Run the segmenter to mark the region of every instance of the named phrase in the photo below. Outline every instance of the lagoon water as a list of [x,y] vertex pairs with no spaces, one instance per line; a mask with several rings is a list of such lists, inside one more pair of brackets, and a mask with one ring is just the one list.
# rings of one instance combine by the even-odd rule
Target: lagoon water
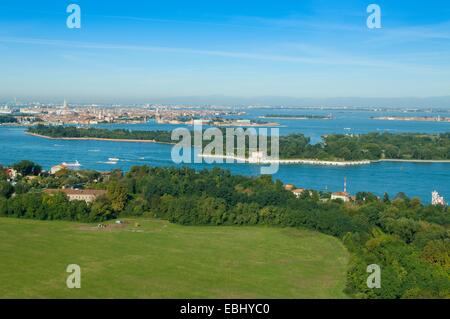
[[[450,196],[450,163],[392,163],[385,162],[368,165],[351,167],[338,167],[303,165],[281,165],[278,173],[273,177],[287,183],[292,183],[299,187],[321,190],[338,191],[342,190],[344,177],[347,177],[348,192],[371,191],[381,196],[385,191],[392,196],[401,191],[410,196],[420,197],[424,202],[430,202],[432,190],[436,190],[448,200]],[[126,170],[135,165],[169,166],[174,164],[171,159],[172,146],[152,143],[131,143],[100,141],[75,141],[51,140],[25,135],[25,128],[18,127],[0,126],[0,164],[8,165],[23,159],[33,160],[47,169],[56,164],[78,160],[84,168],[105,171],[117,168]],[[388,113],[361,111],[336,110],[252,109],[243,118],[256,118],[266,114],[288,114],[299,115],[308,114],[333,115],[334,120],[274,120],[282,125],[279,133],[284,134],[299,132],[311,137],[311,143],[319,142],[322,135],[332,133],[407,132],[437,133],[450,131],[450,123],[431,122],[380,121],[371,119],[372,116],[400,115],[415,116],[425,115],[434,117],[437,113]],[[260,166],[248,164],[204,164],[187,165],[197,169],[210,168],[214,165],[231,170],[234,174],[255,175],[260,174]],[[124,128],[136,130],[171,130],[180,126],[166,125],[159,125],[153,122],[144,124],[128,125],[98,125],[110,128]],[[116,165],[107,164],[109,157],[120,158]],[[449,113],[441,113],[440,116],[449,116]]]

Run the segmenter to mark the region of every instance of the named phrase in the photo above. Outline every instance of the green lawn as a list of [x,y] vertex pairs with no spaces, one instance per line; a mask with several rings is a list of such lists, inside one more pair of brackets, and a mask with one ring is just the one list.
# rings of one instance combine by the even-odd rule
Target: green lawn
[[[57,221],[45,222],[0,218],[0,298],[211,298],[346,298],[343,292],[348,255],[344,247],[337,239],[314,232],[305,230],[258,227],[185,227],[157,220],[138,220],[140,227],[135,227],[134,220],[122,229],[97,230],[95,226]],[[68,275],[65,271],[68,264],[79,264],[82,270],[81,289],[68,289],[65,284]]]

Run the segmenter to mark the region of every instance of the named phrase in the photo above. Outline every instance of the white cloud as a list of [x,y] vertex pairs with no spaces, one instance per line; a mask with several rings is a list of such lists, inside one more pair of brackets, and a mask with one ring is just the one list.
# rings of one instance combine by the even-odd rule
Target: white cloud
[[50,46],[84,49],[113,50],[123,50],[149,52],[160,52],[184,54],[203,55],[239,59],[270,61],[295,63],[311,65],[338,66],[349,66],[373,68],[383,68],[413,71],[434,71],[432,69],[415,65],[411,65],[394,62],[382,61],[375,59],[366,58],[349,55],[341,55],[311,56],[310,54],[305,56],[295,55],[287,55],[271,54],[250,52],[228,51],[199,49],[140,45],[129,45],[105,43],[82,42],[34,38],[8,37],[0,37],[0,43],[20,44]]

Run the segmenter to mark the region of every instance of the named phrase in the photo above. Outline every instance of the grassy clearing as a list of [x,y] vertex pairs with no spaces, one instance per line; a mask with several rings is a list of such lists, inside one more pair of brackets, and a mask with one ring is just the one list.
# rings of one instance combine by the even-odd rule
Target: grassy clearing
[[[344,247],[337,239],[307,230],[255,227],[184,227],[157,220],[138,220],[140,227],[134,227],[135,220],[130,220],[126,227],[114,229],[97,230],[95,226],[57,221],[45,222],[0,218],[0,298],[345,298],[343,292],[348,255]],[[65,283],[68,274],[65,271],[68,264],[79,264],[82,270],[82,289],[67,289]]]

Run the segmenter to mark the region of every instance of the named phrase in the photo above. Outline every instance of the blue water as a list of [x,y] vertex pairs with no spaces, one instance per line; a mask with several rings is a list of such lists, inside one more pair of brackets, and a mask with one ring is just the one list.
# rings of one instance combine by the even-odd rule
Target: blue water
[[[370,191],[380,195],[386,192],[393,196],[401,190],[410,196],[420,197],[425,203],[430,201],[431,191],[436,190],[447,199],[450,199],[450,164],[442,163],[419,164],[415,163],[379,163],[370,165],[353,167],[332,167],[301,165],[282,165],[274,178],[302,187],[320,190],[337,191],[342,190],[344,177],[347,177],[347,188],[352,194],[361,191]],[[0,130],[0,163],[8,165],[23,159],[30,159],[40,164],[47,169],[62,162],[80,161],[84,168],[106,171],[116,168],[126,170],[135,165],[169,166],[174,164],[171,160],[171,145],[144,143],[122,143],[102,141],[64,141],[43,139],[26,135],[23,128],[2,126]],[[396,115],[392,114],[358,111],[294,110],[253,110],[244,118],[256,118],[261,115],[277,113],[294,114],[333,114],[335,120],[275,120],[284,126],[280,128],[281,134],[300,132],[310,137],[314,143],[318,141],[322,135],[332,133],[364,133],[376,131],[437,133],[450,131],[450,123],[383,121],[370,120],[370,116]],[[256,165],[242,164],[213,164],[220,167],[228,169],[237,174],[256,175],[260,174],[260,167]],[[123,128],[138,130],[173,129],[180,126],[161,125],[151,122],[146,124],[126,125],[101,125],[102,127]],[[117,165],[105,164],[110,157],[120,158]],[[207,164],[192,164],[188,166],[198,169],[212,167]],[[430,114],[417,114],[413,116]]]

